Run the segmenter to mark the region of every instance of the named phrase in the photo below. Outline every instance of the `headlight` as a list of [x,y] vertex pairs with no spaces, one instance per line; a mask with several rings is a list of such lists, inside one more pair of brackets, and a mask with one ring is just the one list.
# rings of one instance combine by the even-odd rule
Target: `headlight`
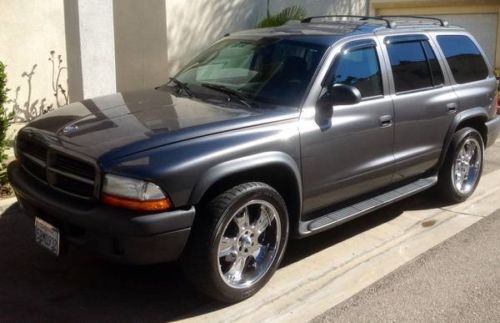
[[155,184],[150,182],[124,177],[115,175],[107,174],[104,179],[102,200],[104,204],[141,211],[159,211],[166,210],[172,207],[172,203],[159,187]]

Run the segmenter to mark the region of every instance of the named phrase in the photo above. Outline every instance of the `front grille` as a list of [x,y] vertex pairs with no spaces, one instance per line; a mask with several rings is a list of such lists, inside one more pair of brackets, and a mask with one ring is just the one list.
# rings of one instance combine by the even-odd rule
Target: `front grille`
[[32,176],[36,177],[42,181],[47,183],[46,171],[46,167],[29,158],[25,157],[22,162],[23,166]]
[[77,175],[87,179],[94,180],[96,173],[94,166],[82,161],[67,157],[67,156],[59,154],[55,156],[52,165],[53,168],[58,169],[62,171]]
[[47,147],[37,144],[21,135],[17,138],[17,143],[18,147],[23,153],[36,158],[44,162],[47,158]]
[[94,190],[94,186],[90,184],[82,182],[76,181],[67,177],[63,176],[57,176],[54,181],[53,184],[54,187],[60,190],[70,192],[77,195],[82,196],[89,197],[93,196]]
[[54,189],[69,195],[87,200],[92,199],[97,195],[97,177],[98,173],[95,166],[91,163],[66,154],[56,149],[51,148],[37,139],[26,138],[25,134],[20,133],[17,140],[17,149],[20,162],[23,168],[28,174]]

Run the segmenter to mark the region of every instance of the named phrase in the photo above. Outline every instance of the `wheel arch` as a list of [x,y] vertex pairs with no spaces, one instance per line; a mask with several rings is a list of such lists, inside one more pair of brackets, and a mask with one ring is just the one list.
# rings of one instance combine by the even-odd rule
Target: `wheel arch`
[[444,162],[449,148],[452,141],[453,136],[457,131],[466,127],[470,127],[476,129],[480,133],[483,140],[485,147],[487,143],[487,128],[485,123],[488,121],[488,114],[484,108],[473,108],[462,112],[456,115],[447,133],[439,161],[438,165],[438,169],[440,169]]
[[299,167],[292,157],[282,152],[267,152],[236,159],[219,164],[210,168],[201,176],[191,194],[189,200],[189,205],[202,205],[224,191],[232,187],[245,182],[254,182],[256,181],[265,183],[277,190],[286,202],[291,224],[297,224],[299,220],[302,206],[302,200],[301,177]]

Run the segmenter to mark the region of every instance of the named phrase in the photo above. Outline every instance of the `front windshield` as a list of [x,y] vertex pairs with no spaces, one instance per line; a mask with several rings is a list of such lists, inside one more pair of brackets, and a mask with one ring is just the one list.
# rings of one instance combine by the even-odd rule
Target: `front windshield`
[[176,80],[182,82],[190,88],[192,92],[200,91],[214,85],[237,92],[252,101],[286,106],[298,106],[301,102],[313,75],[326,49],[325,46],[296,41],[287,39],[265,38],[257,40],[248,40],[226,39],[216,44],[197,57],[176,76]]

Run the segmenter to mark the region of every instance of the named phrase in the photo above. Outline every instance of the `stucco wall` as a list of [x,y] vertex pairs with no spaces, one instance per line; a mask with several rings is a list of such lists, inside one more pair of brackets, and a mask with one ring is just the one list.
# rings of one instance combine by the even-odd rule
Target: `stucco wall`
[[[224,34],[246,29],[252,28],[266,15],[266,0],[190,0],[188,6],[185,0],[168,0],[167,5],[167,31],[169,64],[169,74],[172,75],[195,55],[215,41],[221,38]],[[365,13],[365,0],[271,0],[271,13],[275,13],[290,5],[301,5],[306,9],[308,15],[340,14],[349,14],[356,15]]]
[[[0,0],[0,60],[7,65],[8,85],[10,89],[9,98],[14,101],[7,105],[15,108],[18,119],[28,119],[39,114],[41,110],[46,109],[49,105],[57,106],[54,95],[52,66],[49,60],[51,50],[55,51],[56,71],[53,73],[57,75],[57,55],[62,54],[62,66],[66,67],[66,56],[63,0]],[[60,77],[60,84],[65,90],[67,86],[67,72],[63,70]],[[62,95],[58,95],[60,105],[65,101]]]

